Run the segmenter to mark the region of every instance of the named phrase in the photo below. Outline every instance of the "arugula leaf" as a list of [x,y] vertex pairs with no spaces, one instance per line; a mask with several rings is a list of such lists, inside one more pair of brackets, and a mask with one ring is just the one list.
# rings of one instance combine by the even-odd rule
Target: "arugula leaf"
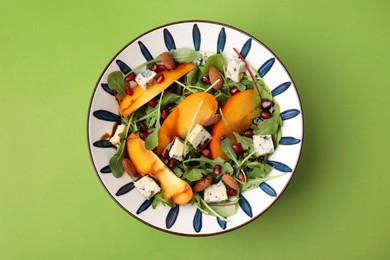
[[251,138],[243,136],[239,134],[235,131],[233,133],[236,138],[237,142],[240,143],[243,148],[244,149],[249,151],[250,153],[254,151],[253,140]]
[[254,165],[252,161],[253,168],[251,170],[247,171],[246,172],[247,178],[250,179],[262,178],[266,176],[273,168],[267,164],[262,163],[258,162]]
[[122,161],[125,155],[126,139],[123,139],[120,144],[116,152],[111,158],[109,161],[109,165],[112,172],[112,175],[117,178],[121,177],[123,175],[124,171],[124,169],[122,165]]
[[272,134],[276,132],[278,130],[280,117],[279,117],[274,116],[262,122],[256,126],[255,126],[253,130],[254,134],[259,135],[263,135]]
[[202,169],[206,169],[210,167],[211,166],[212,168],[216,166],[216,165],[220,165],[222,168],[221,167],[222,172],[227,173],[233,173],[234,170],[230,163],[226,162],[223,158],[219,157],[218,156],[215,160],[207,158],[203,156],[202,157],[192,158],[185,161],[184,160],[184,164],[188,163],[189,162],[199,162]]
[[164,95],[164,91],[163,91],[160,96],[160,99],[157,106],[156,105],[157,114],[155,115],[155,119],[152,121],[155,121],[155,125],[156,125],[153,129],[151,134],[149,134],[145,140],[145,148],[149,150],[153,150],[154,148],[158,146],[158,133],[160,129],[161,125],[160,124],[160,112],[162,101],[162,99]]
[[206,175],[207,173],[205,169],[193,168],[191,169],[190,169],[184,173],[184,178],[191,182],[193,181],[197,181],[201,179],[202,179],[203,175]]
[[203,75],[207,75],[209,70],[209,67],[212,66],[216,67],[220,72],[223,68],[224,64],[224,58],[222,54],[215,54],[210,56],[209,56],[204,66],[199,66],[199,69]]
[[152,204],[152,208],[155,209],[157,207],[158,203],[162,203],[164,206],[168,206],[172,208],[177,206],[173,203],[169,200],[171,199],[163,199],[162,196],[162,192],[160,192],[156,194],[155,193]]
[[209,205],[215,212],[224,217],[229,217],[234,215],[237,213],[238,205],[238,199],[231,201],[226,201],[210,204]]
[[193,86],[196,85],[199,80],[199,76],[198,74],[199,70],[196,66],[196,68],[186,74],[184,78],[185,85],[189,86]]
[[247,180],[247,181],[244,185],[241,190],[241,192],[248,190],[250,190],[256,188],[263,182],[279,177],[284,175],[287,173],[283,173],[281,174],[272,176],[261,178],[251,179]]
[[218,217],[222,220],[229,222],[229,220],[225,217],[221,215],[217,212],[204,201],[201,196],[197,193],[196,194],[195,192],[194,197],[191,201],[192,206],[193,205],[196,205],[199,210],[205,214]]
[[235,162],[237,166],[240,166],[240,164],[237,160],[236,158],[236,154],[232,147],[233,144],[230,138],[225,138],[221,141],[220,146],[221,151],[223,151],[229,159],[231,159]]
[[125,90],[129,83],[125,81],[123,76],[121,72],[119,71],[113,71],[108,75],[107,80],[108,85],[111,90],[115,90],[117,93],[116,97],[121,101],[126,94]]
[[170,50],[170,53],[175,61],[179,63],[190,63],[195,61],[196,60],[201,58],[202,56],[199,52],[192,49],[186,48],[177,48],[179,49],[174,49]]
[[182,95],[175,94],[175,93],[168,92],[164,94],[161,104],[161,107],[164,107],[168,105],[173,103],[177,104],[181,102],[184,98]]

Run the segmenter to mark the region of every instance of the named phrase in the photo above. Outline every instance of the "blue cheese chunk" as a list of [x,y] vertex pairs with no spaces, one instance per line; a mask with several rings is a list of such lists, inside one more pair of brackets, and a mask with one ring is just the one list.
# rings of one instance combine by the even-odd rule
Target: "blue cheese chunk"
[[109,140],[113,145],[118,147],[121,141],[121,137],[118,135],[125,131],[126,127],[126,125],[118,125],[116,129],[114,134]]
[[[175,137],[169,151],[169,155],[170,157],[180,161],[182,161],[183,156],[184,144],[182,140],[180,138],[176,137]],[[186,153],[188,152],[186,151],[185,151]]]
[[214,54],[213,53],[203,52],[198,52],[202,55],[201,58],[195,60],[194,63],[195,65],[200,66],[204,66],[210,56]]
[[134,185],[139,192],[148,200],[154,196],[156,194],[161,191],[161,189],[159,185],[150,177],[146,175],[134,183]]
[[228,199],[226,186],[221,181],[216,184],[213,184],[208,187],[204,190],[204,201],[207,203],[214,202],[218,202],[225,201]]
[[202,125],[198,124],[192,129],[188,137],[188,142],[192,144],[192,145],[195,149],[200,148],[207,144],[211,139],[212,137],[211,135]]
[[255,154],[256,157],[263,156],[261,155],[269,154],[274,152],[274,146],[273,142],[272,137],[271,135],[253,135],[253,143]]
[[156,72],[149,70],[145,70],[147,71],[137,74],[135,80],[140,87],[144,89],[146,89],[153,84],[155,76],[156,76]]
[[236,57],[232,57],[229,62],[227,67],[226,76],[227,77],[231,79],[232,81],[236,82],[240,82],[244,74],[246,67],[245,69],[245,64],[240,58]]

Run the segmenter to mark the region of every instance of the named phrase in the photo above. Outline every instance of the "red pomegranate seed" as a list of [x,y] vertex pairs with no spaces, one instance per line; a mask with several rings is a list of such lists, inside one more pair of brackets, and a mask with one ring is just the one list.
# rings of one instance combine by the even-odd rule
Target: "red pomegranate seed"
[[157,100],[153,99],[148,102],[148,104],[152,107],[156,107],[157,103]]
[[147,132],[148,135],[152,134],[154,132],[152,130],[148,129]]
[[125,77],[125,81],[129,82],[130,81],[134,81],[136,77],[136,74],[134,73],[133,73],[129,74],[129,75]]
[[161,64],[159,65],[158,66],[158,71],[160,71],[158,72],[163,71],[167,70],[166,66]]
[[171,158],[168,163],[168,167],[170,168],[174,168],[176,164],[176,160],[172,158]]
[[230,90],[230,94],[233,95],[238,93],[241,91],[236,87],[232,87]]
[[253,135],[253,130],[245,130],[243,133],[244,136],[248,137],[252,137]]
[[244,174],[241,172],[240,174],[239,172],[238,178],[241,182],[245,183],[245,179],[246,179]]
[[156,72],[157,72],[158,68],[158,66],[155,62],[151,67],[150,70]]
[[148,128],[146,124],[142,122],[139,124],[141,130],[144,132],[147,132],[148,130]]
[[169,87],[168,90],[170,93],[174,93],[176,90],[176,86],[173,85]]
[[164,109],[164,110],[161,111],[161,116],[164,121],[166,119],[168,115],[168,111]]
[[261,105],[263,109],[269,110],[273,105],[273,102],[269,100],[262,100],[262,101]]
[[169,150],[168,149],[164,149],[161,153],[161,155],[163,159],[167,159],[169,156]]
[[261,118],[266,119],[267,119],[271,118],[271,114],[270,113],[266,111],[262,111],[261,114]]
[[163,74],[159,74],[156,78],[156,82],[159,84],[163,82],[165,78]]
[[232,147],[236,154],[239,155],[243,153],[243,149],[241,145],[239,144],[233,144]]
[[211,82],[209,78],[205,76],[202,78],[202,82],[205,84],[211,84]]
[[202,155],[206,157],[207,158],[211,158],[211,153],[210,149],[205,149],[201,150]]
[[126,94],[132,96],[134,93],[133,89],[128,86],[127,86],[125,90]]
[[215,165],[214,169],[213,170],[214,174],[218,175],[221,174],[222,169],[221,165]]
[[140,138],[142,139],[146,139],[148,135],[148,134],[144,132],[140,132],[139,135]]
[[236,196],[237,194],[238,193],[234,190],[230,188],[228,188],[227,191],[228,195],[231,196]]

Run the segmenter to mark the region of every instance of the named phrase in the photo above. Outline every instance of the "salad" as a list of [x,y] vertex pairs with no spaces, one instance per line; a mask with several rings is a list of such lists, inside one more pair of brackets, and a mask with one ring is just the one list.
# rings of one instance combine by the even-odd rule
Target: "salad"
[[114,93],[121,119],[109,140],[117,148],[109,163],[113,176],[118,178],[127,173],[133,180],[136,188],[145,199],[152,200],[153,209],[160,203],[170,207],[189,203],[195,205],[204,213],[228,221],[227,218],[236,214],[241,193],[256,188],[263,182],[281,175],[268,176],[272,169],[267,163],[268,158],[277,148],[282,135],[281,130],[282,123],[279,106],[259,74],[245,60],[234,47],[235,55],[225,58],[223,53],[211,54],[184,48],[180,48],[164,52],[156,58],[138,66],[125,75],[120,71],[112,71],[107,78],[108,86]]

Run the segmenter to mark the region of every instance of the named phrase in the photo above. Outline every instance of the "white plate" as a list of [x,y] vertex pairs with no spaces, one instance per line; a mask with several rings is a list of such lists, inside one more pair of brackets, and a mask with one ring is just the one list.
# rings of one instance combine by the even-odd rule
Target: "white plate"
[[[136,38],[126,46],[110,61],[98,80],[92,95],[88,116],[87,130],[90,155],[98,177],[105,188],[114,200],[126,211],[135,218],[159,230],[181,235],[200,236],[218,234],[236,229],[254,220],[267,210],[280,196],[292,178],[301,154],[303,135],[303,117],[300,99],[293,81],[286,69],[276,55],[257,39],[247,33],[228,25],[209,21],[184,21],[161,26],[149,31]],[[111,133],[118,116],[117,106],[112,94],[107,87],[107,77],[110,72],[120,69],[124,74],[129,69],[137,66],[167,50],[183,47],[214,53],[222,51],[226,58],[235,54],[233,48],[238,49],[252,67],[257,68],[264,81],[268,85],[281,108],[281,113],[284,123],[282,130],[282,140],[276,151],[269,159],[270,163],[274,168],[271,175],[287,172],[283,176],[270,180],[253,190],[245,192],[240,200],[240,207],[237,214],[229,218],[230,222],[220,222],[217,218],[203,214],[193,205],[181,205],[173,209],[160,205],[155,209],[134,189],[130,190],[132,186],[130,177],[126,174],[119,178],[113,177],[108,166],[109,160],[115,151],[107,141],[100,141],[105,133]],[[119,190],[126,193],[122,195],[116,195]]]

